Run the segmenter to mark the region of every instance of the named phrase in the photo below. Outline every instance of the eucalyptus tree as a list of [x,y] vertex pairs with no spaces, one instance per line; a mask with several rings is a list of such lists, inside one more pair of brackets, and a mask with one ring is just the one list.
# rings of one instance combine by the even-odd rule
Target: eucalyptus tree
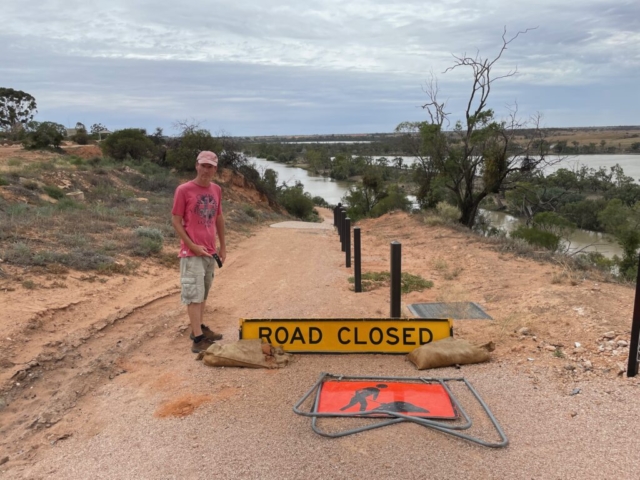
[[440,101],[437,79],[432,75],[425,88],[428,100],[422,107],[427,113],[428,120],[421,122],[404,122],[395,129],[399,133],[404,133],[413,145],[417,160],[414,167],[415,178],[419,186],[418,201],[424,206],[437,201],[434,189],[438,186],[446,190],[461,212],[459,222],[471,229],[474,225],[480,203],[489,195],[501,191],[507,181],[516,179],[519,174],[532,172],[547,164],[548,143],[544,139],[540,126],[541,116],[537,114],[525,122],[518,117],[517,105],[510,107],[506,120],[497,120],[493,109],[489,107],[489,100],[495,82],[516,75],[517,68],[502,74],[495,74],[496,65],[512,42],[531,29],[521,31],[508,39],[506,29],[502,35],[502,46],[494,58],[483,58],[479,52],[474,56],[464,55],[454,56],[454,64],[445,70],[444,74],[457,69],[466,69],[471,71],[471,88],[462,117],[449,131],[451,113],[447,111],[446,101]]

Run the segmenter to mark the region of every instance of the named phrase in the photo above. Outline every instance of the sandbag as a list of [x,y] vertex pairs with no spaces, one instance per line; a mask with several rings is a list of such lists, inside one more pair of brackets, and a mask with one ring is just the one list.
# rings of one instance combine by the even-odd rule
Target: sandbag
[[489,361],[490,357],[489,353],[495,349],[495,345],[491,342],[480,346],[476,346],[465,340],[449,337],[441,340],[423,345],[415,349],[407,355],[409,360],[420,370],[458,365],[480,363]]
[[248,340],[240,340],[236,342],[222,345],[218,344],[213,344],[205,351],[200,353],[196,359],[202,360],[204,364],[214,367],[236,367],[259,368],[278,368],[284,366],[290,362],[291,355],[283,352],[282,349],[274,348],[269,345],[265,344],[259,339],[252,339]]

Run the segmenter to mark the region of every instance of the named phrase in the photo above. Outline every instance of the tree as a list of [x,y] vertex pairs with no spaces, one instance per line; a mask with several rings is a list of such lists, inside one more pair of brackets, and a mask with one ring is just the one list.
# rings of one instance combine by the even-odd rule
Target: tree
[[166,157],[168,165],[179,170],[188,171],[194,170],[197,156],[200,152],[205,150],[212,151],[219,153],[221,148],[221,142],[214,138],[208,130],[188,126],[183,129],[181,136],[169,143]]
[[100,123],[94,123],[90,128],[90,130],[91,134],[96,135],[97,135],[106,130],[108,129],[102,124]]
[[8,88],[0,88],[0,129],[15,135],[33,120],[34,116],[37,111],[37,106],[35,98],[31,95],[25,92]]
[[89,137],[88,133],[84,124],[80,122],[77,122],[75,127],[76,133],[70,138],[76,143],[81,145],[85,145],[89,142]]
[[638,250],[640,247],[640,202],[636,203],[633,207],[626,206],[620,199],[613,199],[608,202],[607,207],[598,214],[598,218],[605,227],[606,231],[612,234],[616,239],[623,250],[623,257],[619,262],[620,273],[626,278],[630,280],[636,278],[638,261]]
[[167,142],[166,161],[168,165],[179,170],[192,171],[195,167],[196,160],[199,153],[206,150],[215,152],[219,158],[218,169],[227,168],[241,172],[241,168],[247,166],[247,160],[243,153],[241,147],[234,138],[224,131],[217,132],[217,137],[212,136],[208,130],[201,128],[199,122],[185,120],[175,122],[173,127],[181,131],[180,136]]
[[[431,184],[437,177],[450,193],[461,214],[459,222],[471,229],[474,225],[480,202],[489,194],[501,191],[507,179],[519,172],[532,172],[547,162],[546,157],[548,146],[539,128],[540,116],[535,116],[529,123],[517,119],[517,105],[510,110],[507,121],[497,121],[494,117],[494,111],[487,105],[495,81],[516,75],[517,69],[501,75],[493,76],[493,70],[507,48],[520,35],[526,33],[528,29],[508,39],[504,30],[502,37],[502,45],[498,53],[493,59],[481,57],[479,53],[475,56],[454,56],[456,62],[443,73],[466,67],[473,73],[471,90],[464,112],[464,121],[458,121],[451,133],[444,130],[450,123],[445,101],[439,102],[437,81],[433,76],[425,89],[429,101],[422,106],[429,116],[429,120],[424,122],[399,124],[398,130],[420,138],[417,164],[418,176],[424,183],[419,186],[418,199],[422,206],[431,191]],[[524,131],[524,142],[516,143],[516,134],[523,136]]]
[[135,160],[142,160],[146,158],[152,158],[156,149],[154,144],[150,138],[146,135],[146,130],[142,129],[131,128],[117,131],[110,135],[100,144],[104,154],[113,158],[121,161],[125,160],[129,157]]
[[96,134],[98,137],[98,141],[102,141],[101,135],[106,132],[108,132],[108,131],[107,127],[100,123],[94,123],[90,128],[90,130],[91,134],[95,136]]

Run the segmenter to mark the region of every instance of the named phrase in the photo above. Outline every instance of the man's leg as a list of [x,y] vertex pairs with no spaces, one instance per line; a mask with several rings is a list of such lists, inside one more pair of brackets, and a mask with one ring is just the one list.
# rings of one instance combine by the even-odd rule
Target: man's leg
[[203,334],[201,327],[202,321],[203,320],[204,302],[200,303],[191,303],[187,306],[188,314],[194,337],[197,337]]
[[182,297],[182,302],[187,305],[187,311],[192,329],[192,333],[194,337],[198,337],[203,334],[201,326],[203,317],[203,305],[205,297],[205,279],[206,273],[204,264],[202,257],[188,257],[181,259],[180,267],[181,271]]

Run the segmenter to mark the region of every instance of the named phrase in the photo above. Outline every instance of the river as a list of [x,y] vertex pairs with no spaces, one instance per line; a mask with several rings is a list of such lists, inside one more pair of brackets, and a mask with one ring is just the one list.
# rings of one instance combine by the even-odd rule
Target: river
[[[322,196],[330,205],[339,203],[352,183],[333,180],[329,178],[314,174],[302,168],[288,166],[284,164],[254,157],[248,157],[249,162],[254,164],[261,172],[269,168],[277,172],[279,185],[284,182],[292,186],[297,180],[303,184],[305,190],[313,196]],[[610,240],[605,234],[578,229],[571,235],[569,248],[571,252],[582,249],[586,251],[597,251],[610,258],[616,254],[620,256],[622,252],[618,244]],[[609,167],[622,162],[627,157],[633,157],[628,159],[629,167],[635,167],[636,177],[640,175],[640,156],[624,155],[583,155],[573,157],[573,162],[578,157],[580,162],[592,168],[603,166]],[[481,210],[489,219],[491,224],[497,228],[509,232],[522,223],[522,220],[502,212],[497,212]],[[622,159],[619,163],[615,161],[611,157]],[[625,174],[632,176],[627,170],[624,166]],[[566,164],[566,168],[573,168],[572,165]],[[630,160],[637,159],[635,163]]]
[[[596,169],[602,167],[609,168],[619,164],[624,171],[625,175],[632,177],[636,181],[640,181],[640,155],[631,155],[633,154],[619,155],[596,154],[592,155],[573,155],[565,157],[560,157],[552,155],[548,156],[547,160],[552,164],[542,170],[547,175],[561,168],[565,168],[574,171],[578,169],[581,165]],[[417,157],[407,156],[403,156],[403,166],[410,166],[416,161]],[[393,160],[398,157],[391,156],[387,156],[390,165],[394,164]],[[373,159],[377,159],[382,158],[382,156],[372,156]],[[562,159],[559,163],[555,161]]]

